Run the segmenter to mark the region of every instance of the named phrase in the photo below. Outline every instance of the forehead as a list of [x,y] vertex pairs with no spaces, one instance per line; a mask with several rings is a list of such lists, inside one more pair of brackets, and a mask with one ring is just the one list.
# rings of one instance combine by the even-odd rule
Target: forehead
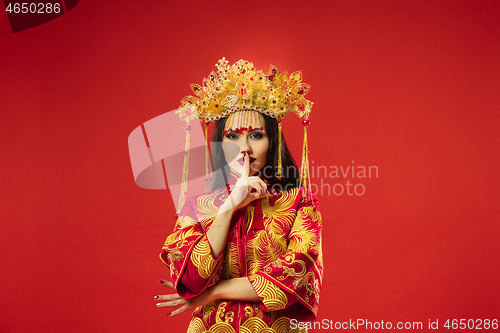
[[231,114],[226,122],[225,130],[232,129],[230,130],[257,128],[261,128],[259,127],[265,128],[265,120],[264,116],[260,113],[255,111],[240,111]]

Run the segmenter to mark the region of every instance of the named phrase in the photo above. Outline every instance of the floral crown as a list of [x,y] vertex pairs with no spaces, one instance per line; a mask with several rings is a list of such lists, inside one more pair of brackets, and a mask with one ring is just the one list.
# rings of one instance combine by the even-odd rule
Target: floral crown
[[224,57],[216,63],[217,71],[213,71],[203,80],[201,85],[191,83],[191,88],[195,96],[186,96],[180,102],[179,116],[188,123],[197,116],[203,121],[214,121],[224,117],[228,117],[233,112],[249,110],[253,110],[280,120],[288,113],[292,112],[305,119],[309,117],[313,103],[305,98],[311,86],[302,82],[302,71],[297,71],[290,74],[282,72],[271,64],[267,75],[261,70],[256,69],[251,61],[240,60],[231,66]]

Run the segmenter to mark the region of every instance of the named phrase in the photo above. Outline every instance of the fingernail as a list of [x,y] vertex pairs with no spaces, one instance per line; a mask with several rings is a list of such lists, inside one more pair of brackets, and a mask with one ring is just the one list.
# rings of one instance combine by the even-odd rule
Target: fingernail
[[161,303],[156,303],[156,306],[159,306],[157,307],[161,306]]
[[171,312],[167,314],[167,316],[171,316],[172,313]]
[[159,280],[159,284],[164,284],[165,281],[163,280]]
[[241,152],[243,153],[243,157],[247,156],[246,155],[246,152],[244,151],[245,152]]
[[152,297],[154,298],[152,299],[158,299],[160,297],[156,295]]

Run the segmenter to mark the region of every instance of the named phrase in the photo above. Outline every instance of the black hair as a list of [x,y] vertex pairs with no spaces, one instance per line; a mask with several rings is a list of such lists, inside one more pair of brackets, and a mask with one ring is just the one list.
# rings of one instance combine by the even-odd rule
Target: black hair
[[[269,139],[269,147],[267,155],[267,163],[256,175],[267,179],[274,189],[279,190],[286,190],[300,186],[300,174],[295,162],[288,149],[286,143],[283,133],[281,133],[282,153],[282,179],[276,177],[278,166],[278,147],[279,143],[278,136],[278,123],[276,119],[266,115],[262,114],[265,120],[265,129]],[[228,118],[224,117],[215,122],[212,135],[212,153],[214,170],[226,170],[222,173],[223,179],[219,172],[215,173],[215,177],[212,184],[212,189],[216,189],[225,186],[227,177],[229,173],[229,168],[227,165],[222,147],[222,143],[224,136],[224,130],[226,122]]]

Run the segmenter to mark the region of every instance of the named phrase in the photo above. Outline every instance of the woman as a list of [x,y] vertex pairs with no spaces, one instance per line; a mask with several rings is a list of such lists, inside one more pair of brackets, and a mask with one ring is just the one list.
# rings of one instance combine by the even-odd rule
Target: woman
[[[299,321],[316,319],[323,268],[321,248],[321,218],[317,199],[307,186],[299,186],[307,183],[307,142],[305,137],[300,177],[281,133],[281,120],[286,113],[294,112],[307,118],[312,103],[303,98],[309,87],[301,82],[301,73],[280,73],[273,65],[267,75],[254,68],[252,63],[241,60],[231,66],[223,59],[218,62],[218,73],[213,72],[203,82],[203,86],[192,86],[197,97],[184,98],[181,106],[196,107],[199,117],[205,120],[216,120],[211,141],[223,143],[213,149],[215,169],[224,170],[224,161],[230,166],[229,175],[214,179],[213,192],[188,198],[184,204],[173,232],[167,239],[160,255],[161,259],[169,266],[172,282],[160,280],[162,285],[175,289],[177,293],[153,297],[160,301],[156,306],[169,308],[178,307],[168,314],[172,316],[195,308],[188,332],[301,332],[305,329],[292,329],[291,318]],[[236,145],[239,151],[236,157],[231,156],[229,144]],[[307,119],[303,123],[306,129],[309,123]]]

